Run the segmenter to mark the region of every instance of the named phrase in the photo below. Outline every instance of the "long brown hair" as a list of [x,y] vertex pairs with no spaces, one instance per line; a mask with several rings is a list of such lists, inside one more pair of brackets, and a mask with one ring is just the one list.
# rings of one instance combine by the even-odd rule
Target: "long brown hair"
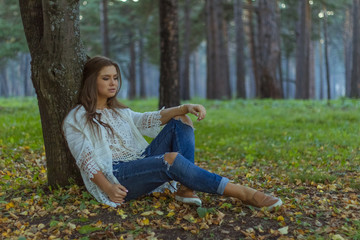
[[82,105],[85,108],[86,112],[87,123],[94,128],[95,125],[99,133],[98,125],[94,122],[95,118],[99,123],[112,132],[112,128],[107,124],[101,121],[101,113],[96,113],[97,95],[97,78],[101,70],[105,67],[110,66],[114,66],[116,69],[119,81],[118,88],[114,97],[107,98],[107,107],[112,110],[114,110],[117,108],[128,108],[117,100],[116,96],[120,89],[122,84],[121,73],[118,64],[108,58],[101,56],[96,56],[87,60],[84,66],[82,79],[80,91],[78,99],[78,104]]

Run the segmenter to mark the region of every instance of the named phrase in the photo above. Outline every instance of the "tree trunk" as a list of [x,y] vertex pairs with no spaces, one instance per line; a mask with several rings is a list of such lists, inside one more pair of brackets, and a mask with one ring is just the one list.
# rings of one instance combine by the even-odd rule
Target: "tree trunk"
[[285,94],[284,91],[284,87],[283,72],[282,55],[283,55],[281,47],[281,30],[282,26],[281,23],[280,8],[278,7],[276,7],[276,16],[277,30],[278,44],[279,48],[278,63],[278,73],[280,88],[281,96],[283,99]]
[[181,96],[182,100],[189,100],[190,98],[190,73],[189,69],[190,61],[190,12],[190,0],[186,0],[185,2],[184,9],[184,26],[185,24],[184,35],[183,56],[184,59],[183,64],[182,70],[183,70],[181,78],[182,79],[181,92]]
[[316,92],[315,85],[315,58],[314,49],[314,45],[313,41],[310,42],[309,59],[309,68],[310,66],[309,73],[309,98],[311,99],[315,99],[315,90]]
[[320,79],[319,78],[320,85],[319,83],[320,89],[320,97],[318,98],[323,99],[324,97],[324,87],[323,70],[323,56],[322,43],[321,41],[319,48],[319,67],[320,77],[319,75]]
[[286,60],[286,82],[285,80],[286,84],[286,98],[289,99],[290,97],[290,82],[291,84],[290,79],[290,53],[287,51],[285,56]]
[[[278,60],[278,69],[277,69],[278,71],[279,81],[281,96],[281,98],[284,98],[284,86],[283,88],[284,83],[283,76],[282,59],[282,53],[281,48],[280,48]],[[280,46],[281,46],[280,42],[279,45]]]
[[245,76],[244,50],[244,35],[243,18],[242,20],[243,14],[243,0],[235,0],[234,5],[234,14],[236,33],[236,87],[236,97],[246,99]]
[[32,95],[31,92],[32,87],[30,82],[29,81],[29,71],[30,55],[27,53],[23,53],[20,57],[20,76],[22,76],[23,80],[24,91],[23,94],[25,96],[30,96]]
[[193,95],[195,96],[199,96],[200,94],[200,82],[198,76],[198,62],[199,60],[198,53],[196,50],[193,54],[193,90],[194,88]]
[[[229,57],[229,43],[228,45],[229,40],[228,25],[227,21],[223,18],[222,19],[222,29],[223,33],[224,34],[220,35],[220,39],[222,39],[224,48],[224,50],[218,52],[221,52],[221,59],[224,59],[220,62],[223,64],[219,67],[221,67],[223,71],[222,80],[221,78],[218,82],[220,85],[224,87],[224,96],[221,98],[231,99],[232,97],[232,93],[230,83],[230,78]],[[223,79],[227,79],[228,80],[223,83]]]
[[351,13],[351,6],[346,9],[345,15],[344,38],[345,59],[345,81],[346,97],[350,97],[351,85],[351,80],[352,60],[352,54],[353,48],[352,50],[353,26],[353,17]]
[[146,97],[146,91],[145,74],[144,57],[145,59],[144,48],[144,39],[143,41],[144,35],[142,30],[140,30],[140,37],[138,42],[139,44],[139,73],[140,91],[140,98],[145,99]]
[[7,70],[6,65],[1,66],[0,64],[0,96],[5,97],[9,97],[9,90],[8,85]]
[[178,37],[178,23],[177,4],[177,0],[160,0],[159,3],[160,25],[160,85],[159,90],[160,96],[159,107],[171,107],[176,106],[180,104],[179,75],[179,67],[178,50],[179,46]]
[[3,66],[0,70],[0,96],[7,97],[9,97],[9,88],[8,83],[7,70],[6,66]]
[[226,36],[224,28],[222,4],[222,0],[207,0],[206,2],[207,46],[207,99],[228,99],[231,97],[229,89],[230,89],[229,70],[227,49],[226,46]]
[[358,66],[360,63],[360,25],[358,20],[360,16],[360,0],[354,0],[353,3],[353,20],[354,18],[353,25],[353,57],[352,66],[351,84],[350,97],[353,98],[359,98],[360,96],[360,68],[354,66]]
[[324,33],[324,44],[325,62],[326,75],[327,91],[327,99],[330,100],[331,98],[331,93],[330,76],[329,65],[328,46],[328,42],[327,23],[327,11],[324,7],[324,17],[323,21]]
[[82,182],[79,171],[62,135],[62,122],[67,113],[77,103],[77,93],[80,87],[80,82],[82,75],[82,69],[86,58],[80,41],[79,18],[79,1],[61,1],[61,3],[54,1],[44,1],[31,0],[27,1],[19,1],[23,24],[26,37],[32,60],[31,70],[32,72],[32,81],[37,94],[42,126],[47,162],[47,170],[48,184],[52,186],[65,186],[74,181],[78,183]]
[[309,2],[306,0],[299,0],[299,19],[296,33],[297,37],[296,48],[296,99],[309,99],[309,91],[310,69],[310,47],[311,19]]
[[129,30],[129,48],[130,54],[129,75],[129,99],[135,99],[136,95],[136,55],[135,44],[134,35],[132,30]]
[[278,31],[276,12],[277,2],[276,0],[259,0],[259,31],[258,35],[259,49],[259,64],[260,96],[262,98],[282,98],[281,84],[276,76],[276,72],[278,68],[279,60],[279,55],[280,51]]
[[109,42],[108,20],[108,7],[107,9],[108,1],[106,0],[101,0],[100,3],[100,27],[101,31],[102,49],[102,55],[108,57],[110,56],[110,52],[109,47],[110,47]]
[[258,61],[257,44],[255,36],[255,29],[253,21],[253,17],[254,9],[252,6],[252,0],[247,0],[248,4],[250,7],[248,11],[249,31],[249,41],[250,49],[252,64],[253,74],[255,82],[255,95],[256,97],[260,97],[260,83],[258,71]]

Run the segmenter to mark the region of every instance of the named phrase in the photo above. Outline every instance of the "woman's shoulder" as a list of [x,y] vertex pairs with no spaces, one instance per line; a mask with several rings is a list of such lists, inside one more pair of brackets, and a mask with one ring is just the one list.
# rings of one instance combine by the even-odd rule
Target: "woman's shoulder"
[[85,113],[86,115],[86,111],[85,109],[82,105],[78,105],[71,109],[65,118],[64,122],[74,122],[79,121],[86,118]]

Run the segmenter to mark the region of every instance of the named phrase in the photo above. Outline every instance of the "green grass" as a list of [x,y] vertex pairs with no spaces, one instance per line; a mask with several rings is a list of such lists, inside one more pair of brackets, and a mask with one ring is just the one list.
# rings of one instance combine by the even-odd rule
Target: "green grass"
[[[316,182],[333,182],[339,174],[344,174],[348,171],[359,171],[360,149],[359,138],[360,104],[359,100],[351,100],[345,99],[333,101],[329,107],[325,101],[271,100],[247,100],[213,101],[196,99],[191,102],[203,104],[207,109],[207,118],[200,122],[195,122],[196,146],[196,160],[205,163],[210,167],[218,165],[217,160],[222,160],[221,168],[235,167],[224,173],[231,175],[246,174],[249,167],[257,167],[261,169],[271,167],[274,174],[287,173],[284,177],[292,180],[299,179],[303,181],[308,180]],[[0,99],[0,144],[12,148],[19,146],[27,146],[35,150],[39,150],[43,147],[42,133],[36,99],[32,98],[12,98],[8,99]],[[157,109],[157,99],[144,100],[122,101],[136,111],[151,111]],[[359,189],[359,184],[353,181],[352,185]]]
[[3,145],[9,148],[15,148],[19,146],[27,146],[34,150],[40,150],[43,146],[43,142],[41,126],[39,112],[37,104],[37,100],[34,98],[0,98],[0,146]]
[[[360,239],[359,207],[360,177],[360,143],[359,138],[360,100],[343,99],[332,101],[330,105],[322,101],[273,100],[247,100],[213,101],[193,98],[192,103],[202,103],[207,108],[207,117],[199,123],[193,115],[195,129],[196,145],[195,159],[198,165],[213,172],[229,177],[232,181],[273,193],[283,199],[284,204],[283,209],[271,215],[259,212],[255,215],[238,202],[208,194],[198,193],[202,199],[205,207],[200,213],[193,208],[182,205],[171,205],[176,213],[173,217],[155,216],[147,216],[153,225],[158,220],[178,227],[178,233],[186,228],[189,232],[196,224],[187,221],[185,216],[205,215],[208,210],[225,212],[227,219],[222,224],[223,229],[231,229],[237,224],[244,230],[252,227],[259,236],[286,225],[290,227],[288,238],[321,239],[332,239],[335,234],[352,239]],[[58,228],[62,238],[69,235],[63,231],[66,221],[76,223],[76,230],[70,239],[83,237],[82,232],[91,231],[99,226],[94,225],[100,219],[104,222],[104,226],[117,234],[143,234],[148,230],[141,225],[144,211],[161,211],[168,214],[172,196],[162,197],[148,196],[125,204],[118,212],[112,208],[103,208],[81,187],[73,185],[68,188],[53,189],[47,186],[46,166],[39,112],[35,98],[0,98],[0,216],[0,222],[4,220],[8,229],[18,229],[18,222],[30,222],[26,231],[37,228],[41,222],[49,229]],[[148,100],[122,101],[135,111],[152,111],[157,109],[157,98]],[[202,229],[199,234],[199,238],[214,237],[220,239],[226,238],[225,233],[219,237],[219,226],[210,224],[210,229]],[[77,209],[90,211],[95,217],[90,219],[88,214],[80,215]],[[22,232],[15,230],[2,236],[22,236]],[[254,221],[266,231],[262,234],[254,225]],[[159,238],[168,232],[158,229]],[[44,213],[42,217],[33,217],[37,211]],[[282,217],[284,222],[279,222],[278,217]],[[19,220],[14,220],[14,214],[18,216]],[[80,223],[84,218],[88,223]],[[177,219],[182,219],[180,226]]]

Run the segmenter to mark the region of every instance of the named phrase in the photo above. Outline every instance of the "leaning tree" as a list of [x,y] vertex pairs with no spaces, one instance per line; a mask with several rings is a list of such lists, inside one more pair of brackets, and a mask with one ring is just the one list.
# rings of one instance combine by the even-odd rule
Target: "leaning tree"
[[69,184],[71,178],[77,183],[81,183],[81,178],[75,162],[66,146],[61,127],[63,119],[67,113],[76,102],[78,89],[79,89],[82,69],[86,56],[81,44],[80,38],[79,19],[79,0],[61,0],[57,1],[53,0],[46,1],[32,0],[19,0],[22,19],[26,37],[32,60],[31,65],[32,80],[37,96],[42,126],[47,163],[47,173],[49,186],[64,186]]

